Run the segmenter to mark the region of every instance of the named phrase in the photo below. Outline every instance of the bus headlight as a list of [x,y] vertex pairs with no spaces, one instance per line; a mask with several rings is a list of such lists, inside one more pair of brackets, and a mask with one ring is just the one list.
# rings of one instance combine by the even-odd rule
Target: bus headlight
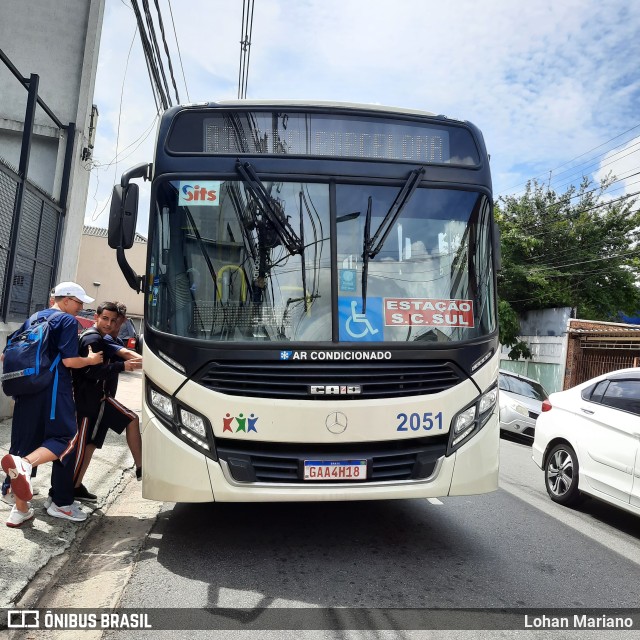
[[457,417],[454,424],[454,431],[456,435],[458,435],[466,431],[470,428],[474,426],[474,424],[476,413],[476,405],[474,405],[461,413]]
[[201,437],[206,439],[207,436],[205,424],[201,416],[195,414],[183,408],[180,408],[180,418],[182,425]]
[[497,386],[488,391],[481,397],[479,405],[479,413],[484,414],[488,411],[493,408],[497,401],[498,393]]
[[472,404],[468,406],[460,412],[453,418],[449,444],[447,455],[449,455],[465,442],[471,436],[476,433],[485,425],[492,414],[497,402],[498,392],[497,386],[494,386],[478,398]]
[[163,425],[188,444],[210,457],[217,460],[212,430],[206,418],[189,407],[159,389],[147,378],[145,381],[147,389],[147,398],[149,407],[153,413]]
[[150,397],[151,405],[164,416],[171,419],[174,417],[173,406],[172,399],[160,392],[154,389],[150,389]]

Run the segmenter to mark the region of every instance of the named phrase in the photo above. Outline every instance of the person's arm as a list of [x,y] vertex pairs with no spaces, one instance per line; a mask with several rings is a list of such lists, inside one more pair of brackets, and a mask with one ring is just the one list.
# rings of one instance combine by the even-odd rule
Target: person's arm
[[[107,357],[118,357],[125,361],[136,360],[142,361],[142,356],[135,352],[124,347],[121,341],[114,339],[112,336],[108,335],[104,337],[104,341],[106,348]],[[130,368],[125,370],[131,370]]]
[[139,358],[134,358],[128,359],[123,362],[124,370],[127,371],[132,371],[137,370],[142,368],[142,357],[137,357]]
[[116,355],[126,361],[134,360],[142,362],[142,356],[139,354],[124,347],[117,351]]
[[79,356],[67,358],[63,358],[62,362],[66,368],[77,369],[102,363],[103,361],[103,352],[94,352],[89,344],[88,351],[88,356],[85,357]]
[[107,363],[103,363],[85,368],[80,371],[80,375],[84,378],[95,381],[104,380],[113,377],[126,370],[124,361],[117,361],[119,362]]

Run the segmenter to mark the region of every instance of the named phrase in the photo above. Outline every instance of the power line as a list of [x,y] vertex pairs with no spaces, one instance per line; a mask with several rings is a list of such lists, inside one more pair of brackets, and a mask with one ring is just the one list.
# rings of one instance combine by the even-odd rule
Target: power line
[[177,50],[183,77],[183,81],[185,86],[185,91],[189,102],[191,101],[187,85],[186,78],[182,61],[181,53],[177,36],[175,24],[171,4],[171,0],[167,0],[170,12],[171,19],[173,27],[174,37],[176,42],[176,46]]
[[[121,88],[117,128],[116,135],[116,156],[117,158],[122,110],[124,90],[128,66],[135,39],[138,29],[136,26],[127,55]],[[99,172],[96,172],[96,190],[94,194],[94,200],[99,186]],[[96,212],[98,204],[96,199],[96,206],[92,218],[93,222],[96,218]],[[116,176],[117,174],[117,163],[116,165]],[[103,211],[99,212],[98,217]]]
[[[516,184],[504,190],[502,193],[507,193],[524,185],[525,185],[532,180],[544,180],[548,174],[554,172],[559,169],[572,163],[586,155],[590,154],[592,152],[608,145],[612,142],[640,128],[640,124],[638,124],[617,135],[601,144],[559,165],[552,169],[545,171],[544,173],[537,176]],[[596,158],[609,152],[607,150],[596,156]],[[621,145],[617,145],[614,149],[627,143],[628,141]],[[586,163],[580,163],[581,165]]]
[[[601,202],[590,207],[580,209],[571,215],[573,216],[588,212],[620,202],[624,202],[636,196],[640,195],[640,191],[636,191],[605,202]],[[565,222],[569,218],[566,214],[562,214],[550,219],[546,219],[542,222],[548,226]],[[553,203],[546,208],[547,213],[553,208],[560,208],[567,205],[571,199]],[[527,232],[531,230],[537,230],[539,225],[535,221],[532,225],[518,227],[523,231]],[[529,237],[538,237],[554,232],[547,230],[533,234],[529,234]]]
[[158,0],[154,0],[156,8],[161,35],[169,68],[169,71],[174,89],[176,97],[177,104],[179,104],[180,100],[176,83],[173,71],[173,67],[170,54],[165,35],[164,27],[160,8]]
[[[565,178],[566,181],[559,185],[554,185],[554,189],[560,189],[569,185],[573,182],[576,176],[580,175],[584,176],[585,170],[599,164],[601,169],[621,160],[631,155],[640,151],[640,141],[627,146],[628,142],[624,143],[625,148],[619,151],[608,158],[606,162],[596,159],[583,167],[580,171],[574,172]],[[628,150],[628,152],[623,155],[619,155]]]
[[250,57],[251,39],[253,23],[254,4],[254,0],[243,0],[243,5],[240,46],[240,55],[238,85],[238,99],[245,99],[247,92]]
[[131,0],[132,5],[137,23],[149,76],[158,112],[161,106],[165,111],[168,107],[168,101],[163,89],[153,51],[146,32],[137,0]]
[[150,39],[152,46],[152,52],[161,76],[168,106],[172,106],[172,103],[163,63],[155,31],[153,20],[150,11],[148,0],[142,0],[142,4],[147,22]]

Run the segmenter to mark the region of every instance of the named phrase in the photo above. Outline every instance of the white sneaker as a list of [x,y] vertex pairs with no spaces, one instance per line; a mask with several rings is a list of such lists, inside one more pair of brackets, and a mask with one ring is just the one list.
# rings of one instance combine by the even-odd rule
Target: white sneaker
[[7,454],[1,459],[1,465],[4,471],[10,478],[12,493],[20,499],[28,502],[33,496],[33,492],[31,486],[31,477],[32,465],[26,460],[17,455]]
[[34,517],[34,510],[29,506],[28,510],[24,512],[19,511],[15,505],[14,505],[6,522],[7,527],[16,528],[21,526],[21,525]]
[[[47,496],[47,497],[42,505],[43,510],[48,510],[51,505],[52,505],[53,501],[51,496]],[[79,508],[80,507],[80,503],[76,500],[74,500],[74,505]]]
[[75,502],[70,505],[60,507],[53,502],[52,501],[47,509],[47,513],[51,516],[76,522],[81,522],[87,519],[87,514],[81,510],[81,509]]

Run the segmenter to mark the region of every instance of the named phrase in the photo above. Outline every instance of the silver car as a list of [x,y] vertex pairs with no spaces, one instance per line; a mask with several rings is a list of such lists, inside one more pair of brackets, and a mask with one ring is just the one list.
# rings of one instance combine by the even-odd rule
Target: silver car
[[518,374],[504,370],[499,371],[499,397],[500,427],[501,431],[509,432],[525,436],[530,439],[534,438],[536,420],[541,412],[542,402],[547,399],[548,395],[540,383],[534,380]]

